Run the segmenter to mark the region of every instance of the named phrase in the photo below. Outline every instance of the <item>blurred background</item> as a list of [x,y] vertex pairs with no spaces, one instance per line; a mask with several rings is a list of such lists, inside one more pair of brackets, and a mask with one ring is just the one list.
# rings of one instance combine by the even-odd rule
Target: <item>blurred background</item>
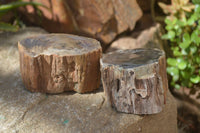
[[[156,3],[159,1],[167,2],[167,0],[128,0],[124,1],[116,0],[105,0],[101,1],[95,0],[86,0],[82,1],[78,0],[0,0],[0,5],[6,4],[17,1],[19,5],[16,5],[5,14],[1,16],[1,21],[10,23],[16,25],[20,27],[29,26],[38,26],[44,29],[49,32],[68,33],[77,34],[92,37],[97,39],[101,42],[104,49],[108,48],[109,45],[120,36],[125,35],[136,37],[139,33],[138,32],[148,28],[153,25],[155,20],[155,16],[161,13],[162,14],[161,10]],[[23,2],[31,2],[35,2],[35,5],[31,3],[27,6],[23,6]],[[37,5],[38,2],[42,5]],[[20,7],[20,2],[22,2],[22,4]]]

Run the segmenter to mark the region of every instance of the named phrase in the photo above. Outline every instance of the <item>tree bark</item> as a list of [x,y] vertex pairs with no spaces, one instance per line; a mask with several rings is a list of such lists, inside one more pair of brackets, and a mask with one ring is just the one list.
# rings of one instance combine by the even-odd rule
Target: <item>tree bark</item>
[[101,57],[102,50],[99,42],[93,39],[73,35],[61,34],[47,34],[28,38],[19,42],[18,46],[20,57],[20,67],[22,79],[26,88],[33,92],[58,93],[66,91],[75,91],[79,93],[89,92],[99,88],[100,82],[100,65],[99,61]]
[[121,112],[139,114],[152,114],[161,112],[166,100],[166,92],[168,88],[168,84],[167,80],[166,69],[165,55],[163,51],[154,49],[135,49],[131,50],[120,50],[106,54],[100,61],[101,66],[102,80],[103,85],[107,100],[117,111]]

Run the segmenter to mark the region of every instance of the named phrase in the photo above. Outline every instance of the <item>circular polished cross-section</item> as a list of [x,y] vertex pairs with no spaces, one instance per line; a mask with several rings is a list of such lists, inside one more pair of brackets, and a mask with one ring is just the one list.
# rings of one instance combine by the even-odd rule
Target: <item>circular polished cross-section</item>
[[102,57],[102,61],[105,63],[114,65],[118,65],[124,67],[135,67],[152,63],[158,61],[159,57],[164,54],[163,51],[155,49],[144,49],[140,48],[142,49],[126,50],[120,50],[113,52],[111,52]]
[[45,34],[47,35],[42,35],[35,37],[31,37],[23,40],[19,43],[25,48],[28,53],[33,55],[35,56],[43,54],[48,55],[55,54],[63,56],[64,55],[79,55],[94,51],[100,48],[101,48],[100,44],[97,40],[89,38],[66,34]]

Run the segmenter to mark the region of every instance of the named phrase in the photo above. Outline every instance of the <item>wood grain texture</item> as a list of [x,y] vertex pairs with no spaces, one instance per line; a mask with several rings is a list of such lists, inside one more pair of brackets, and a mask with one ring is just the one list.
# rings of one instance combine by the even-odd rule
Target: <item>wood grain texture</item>
[[58,93],[66,91],[75,91],[81,93],[92,91],[98,88],[100,84],[100,66],[99,62],[101,55],[102,50],[99,42],[93,39],[73,35],[63,34],[45,34],[47,35],[42,35],[28,38],[19,42],[18,46],[20,57],[20,67],[22,79],[26,88],[33,92]]
[[102,80],[103,85],[107,100],[117,111],[121,112],[139,114],[153,114],[161,112],[166,100],[166,94],[168,87],[166,71],[165,55],[163,51],[154,49],[136,49],[132,50],[120,50],[106,54],[100,61],[101,66]]

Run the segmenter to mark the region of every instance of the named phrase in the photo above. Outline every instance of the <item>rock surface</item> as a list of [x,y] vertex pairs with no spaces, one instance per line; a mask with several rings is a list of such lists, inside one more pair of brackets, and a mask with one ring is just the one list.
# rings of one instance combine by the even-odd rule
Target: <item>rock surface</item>
[[11,132],[13,128],[15,125],[21,122],[26,112],[26,111],[39,102],[43,99],[45,99],[45,95],[39,94],[40,93],[35,93],[33,94],[25,90],[25,89],[22,82],[20,73],[19,68],[19,54],[17,48],[17,41],[33,35],[36,35],[46,33],[45,31],[38,28],[28,28],[15,33],[0,33],[0,87],[0,132]]
[[44,0],[22,0],[25,1],[35,1],[41,3],[49,8],[53,11],[51,12],[44,8],[40,8],[43,12],[43,18],[38,17],[33,8],[28,5],[26,9],[22,9],[22,13],[25,15],[28,20],[35,24],[39,24],[48,31],[53,32],[66,32],[70,33],[74,32],[83,33],[96,38],[107,44],[111,42],[117,35],[125,31],[129,30],[133,30],[138,19],[142,16],[142,12],[137,3],[136,0],[103,0],[99,1],[95,0],[86,0],[82,1],[78,0],[50,0],[52,1]]
[[153,25],[146,29],[145,30],[133,32],[131,36],[122,37],[112,43],[110,47],[105,51],[108,52],[109,52],[121,49],[123,50],[128,49],[143,48],[141,47],[152,48],[156,48],[163,49],[163,47],[165,43],[163,40],[161,40],[162,33],[161,26],[158,24]]
[[38,133],[42,132],[55,133],[62,133],[66,132],[71,133],[77,132],[98,133],[118,132],[137,133],[154,133],[158,132],[167,133],[173,133],[177,132],[177,124],[176,104],[174,99],[169,93],[167,97],[167,103],[164,109],[161,113],[154,115],[146,115],[142,116],[129,114],[119,113],[107,105],[104,97],[104,93],[100,90],[94,93],[86,94],[81,95],[77,93],[67,93],[59,95],[47,95],[39,93],[32,93],[26,90],[23,85],[20,77],[19,66],[19,57],[17,49],[17,41],[33,34],[39,34],[40,31],[33,29],[21,30],[17,33],[1,33],[0,36],[0,97],[0,132],[7,133],[13,132],[20,133]]

